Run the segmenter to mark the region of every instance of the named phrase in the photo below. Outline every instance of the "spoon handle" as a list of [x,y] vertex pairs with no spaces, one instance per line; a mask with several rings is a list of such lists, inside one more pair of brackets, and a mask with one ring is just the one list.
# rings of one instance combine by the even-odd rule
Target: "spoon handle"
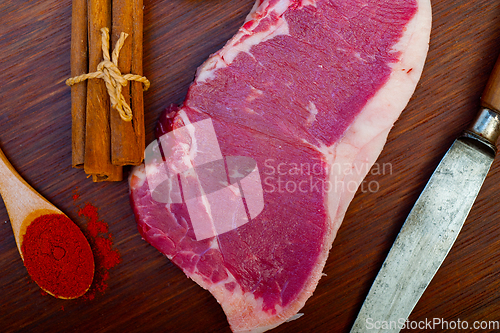
[[17,172],[11,164],[0,148],[0,194],[4,201],[10,220],[18,248],[21,253],[21,236],[25,231],[22,229],[27,227],[25,222],[29,224],[34,218],[47,213],[62,213],[31,187]]

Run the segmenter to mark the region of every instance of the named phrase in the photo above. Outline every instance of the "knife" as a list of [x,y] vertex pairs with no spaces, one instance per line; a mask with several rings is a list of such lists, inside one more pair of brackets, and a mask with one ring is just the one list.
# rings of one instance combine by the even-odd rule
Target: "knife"
[[500,56],[481,98],[481,108],[473,123],[451,146],[432,175],[408,216],[380,270],[365,300],[350,332],[398,332],[402,329],[409,326],[407,320],[413,309],[444,260],[456,239],[487,175],[496,154],[496,142],[500,133]]

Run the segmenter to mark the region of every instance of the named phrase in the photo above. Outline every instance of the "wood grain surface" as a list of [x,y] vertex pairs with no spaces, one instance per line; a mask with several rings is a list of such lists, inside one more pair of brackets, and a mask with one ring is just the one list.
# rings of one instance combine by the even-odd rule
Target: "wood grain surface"
[[[109,289],[91,301],[80,300],[66,301],[41,294],[40,290],[29,278],[18,253],[5,208],[0,202],[0,332],[230,332],[223,311],[211,295],[186,278],[180,270],[140,237],[129,205],[127,182],[93,184],[81,171],[71,168],[71,124],[70,89],[63,83],[70,75],[71,0],[2,0],[0,7],[0,145],[18,171],[29,183],[81,226],[87,222],[77,215],[78,208],[89,202],[98,207],[100,218],[109,224],[116,248],[124,261],[110,272]],[[454,139],[475,116],[481,93],[500,51],[500,3],[495,0],[434,0],[433,5],[433,27],[429,54],[422,78],[412,99],[393,129],[377,163],[391,163],[392,168],[381,174],[369,174],[364,183],[376,191],[359,190],[349,209],[332,249],[322,278],[316,291],[302,310],[304,317],[276,328],[273,332],[348,332],[375,276],[413,204],[437,164]],[[253,4],[253,0],[144,0],[144,74],[152,81],[152,87],[145,95],[146,138],[148,142],[153,138],[153,129],[160,112],[171,103],[182,103],[198,65],[228,40],[243,21]],[[437,318],[449,321],[500,321],[500,164],[496,161],[455,245],[410,317],[414,321]],[[71,197],[76,193],[81,195],[77,201]]]

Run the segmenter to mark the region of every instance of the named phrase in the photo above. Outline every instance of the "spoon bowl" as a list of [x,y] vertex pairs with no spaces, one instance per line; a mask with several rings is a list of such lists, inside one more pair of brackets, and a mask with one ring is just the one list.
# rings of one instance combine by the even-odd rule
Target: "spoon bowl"
[[[22,259],[34,281],[46,292],[56,297],[66,299],[76,298],[84,294],[90,287],[94,273],[94,264],[91,247],[82,232],[62,211],[57,208],[30,186],[17,172],[11,164],[0,148],[0,195],[3,199],[8,213],[17,246]],[[49,286],[60,284],[57,280],[51,281],[47,284],[31,272],[23,252],[23,239],[30,225],[35,221],[39,222],[44,220],[44,216],[60,221],[53,226],[67,227],[75,233],[76,244],[69,245],[64,240],[58,239],[49,240],[50,246],[54,247],[63,248],[63,242],[66,249],[64,253],[68,251],[68,246],[76,246],[88,256],[85,258],[91,258],[92,263],[86,263],[84,275],[90,277],[86,279],[85,286],[76,288],[73,293],[65,293],[62,295],[57,289]],[[61,266],[56,272],[45,271],[43,275],[49,279],[72,279],[73,277],[64,275],[77,274],[73,271],[70,271],[66,268]],[[50,235],[50,231],[51,225],[47,224],[47,229],[46,235]],[[83,272],[79,271],[77,277]],[[59,263],[53,260],[55,265]],[[59,242],[61,246],[56,245]],[[63,264],[67,266],[68,262]],[[49,270],[50,266],[45,268]],[[60,219],[57,217],[65,217]]]

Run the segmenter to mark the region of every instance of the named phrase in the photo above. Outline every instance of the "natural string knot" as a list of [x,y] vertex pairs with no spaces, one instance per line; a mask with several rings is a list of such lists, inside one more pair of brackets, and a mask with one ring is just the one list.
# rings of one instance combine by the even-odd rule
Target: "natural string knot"
[[132,111],[122,94],[122,87],[126,86],[128,81],[131,80],[137,81],[143,83],[144,87],[143,90],[145,91],[149,89],[150,83],[146,77],[138,75],[130,74],[122,75],[118,67],[118,59],[120,51],[128,34],[122,32],[119,39],[116,44],[115,48],[112,53],[112,60],[111,62],[108,48],[109,42],[109,28],[103,28],[100,30],[102,33],[102,50],[104,60],[99,63],[95,72],[81,75],[76,77],[70,78],[66,80],[66,84],[69,86],[82,82],[88,79],[92,79],[99,78],[104,80],[106,85],[107,90],[110,97],[112,107],[116,109],[119,113],[121,118],[125,121],[132,121]]

